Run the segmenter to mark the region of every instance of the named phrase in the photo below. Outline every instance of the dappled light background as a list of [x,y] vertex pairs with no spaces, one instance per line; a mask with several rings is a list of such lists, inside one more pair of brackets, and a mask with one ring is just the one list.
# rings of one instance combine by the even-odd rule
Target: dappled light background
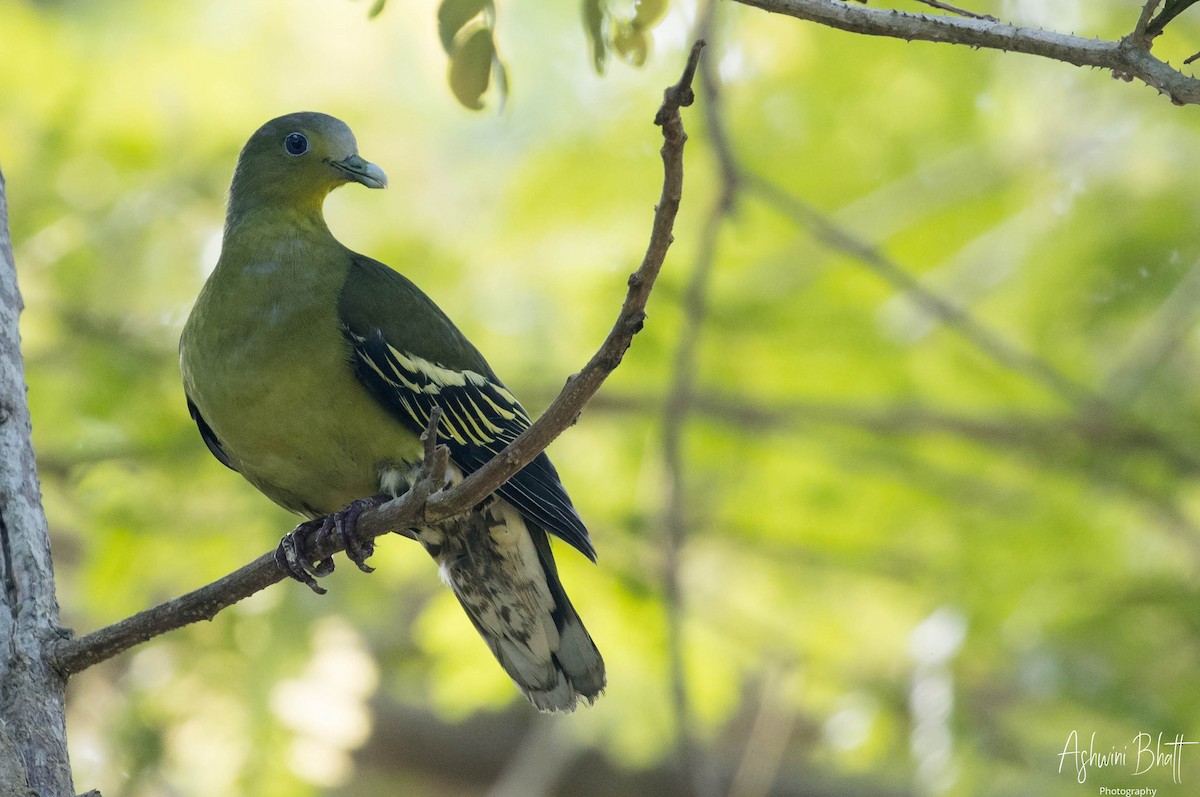
[[[735,795],[1094,794],[1097,787],[1151,786],[1178,795],[1200,783],[1200,752],[1134,776],[1135,763],[1080,772],[1063,752],[1073,731],[1103,752],[1130,746],[1138,733],[1200,740],[1200,484],[1200,188],[1200,119],[1141,85],[1025,56],[857,37],[722,3],[709,36],[717,99],[684,112],[690,139],[683,210],[644,333],[580,421],[549,449],[598,546],[599,567],[559,545],[562,579],[610,666],[607,695],[570,717],[537,717],[505,678],[421,550],[403,538],[381,540],[372,577],[342,563],[321,598],[296,584],[280,584],[202,624],[171,634],[72,679],[69,730],[76,787],[116,795]],[[353,126],[363,155],[389,172],[390,191],[338,190],[326,205],[331,228],[348,245],[397,267],[436,298],[535,415],[603,339],[646,244],[661,173],[654,116],[663,88],[677,79],[701,8],[672,2],[641,68],[614,59],[597,75],[577,3],[499,3],[495,36],[511,88],[471,113],[452,96],[432,0],[390,1],[374,19],[367,0],[77,3],[0,1],[0,151],[25,310],[22,326],[35,437],[65,624],[86,632],[219,577],[269,549],[295,521],[210,457],[186,413],[175,352],[183,319],[218,254],[226,191],[240,145],[266,119],[298,109],[332,112]],[[1013,22],[1114,39],[1133,26],[1138,5],[1110,0],[1014,1],[973,4]],[[1154,49],[1177,62],[1200,47],[1200,25],[1184,15]],[[721,156],[744,174],[723,211]]]

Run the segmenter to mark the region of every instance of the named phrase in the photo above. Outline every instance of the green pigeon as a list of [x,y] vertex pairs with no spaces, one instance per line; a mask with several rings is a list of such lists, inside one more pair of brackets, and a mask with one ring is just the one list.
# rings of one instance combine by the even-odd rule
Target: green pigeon
[[[311,519],[297,528],[339,533],[353,543],[352,524],[364,509],[404,492],[414,480],[424,455],[420,437],[436,407],[442,414],[436,432],[450,452],[449,481],[455,482],[490,460],[531,423],[529,415],[480,354],[435,303],[402,274],[339,243],[323,220],[323,200],[334,189],[351,181],[374,189],[387,187],[383,170],[359,157],[355,136],[344,122],[325,114],[306,112],[274,118],[255,132],[242,150],[232,180],[220,259],[197,299],[180,339],[181,368],[189,409],[210,452],[280,506]],[[544,453],[468,514],[409,532],[438,563],[441,574],[506,672],[530,701],[542,711],[572,711],[579,701],[591,704],[606,686],[603,660],[559,581],[548,535],[553,534],[596,561],[590,537],[548,457]],[[306,564],[289,534],[276,555],[289,574],[312,585],[333,563]],[[362,569],[372,547],[349,545],[348,554]]]

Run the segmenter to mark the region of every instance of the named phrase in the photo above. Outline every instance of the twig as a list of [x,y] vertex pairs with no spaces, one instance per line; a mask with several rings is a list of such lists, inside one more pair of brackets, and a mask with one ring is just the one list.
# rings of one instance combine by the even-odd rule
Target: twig
[[986,14],[982,14],[964,9],[936,0],[915,0],[917,2],[945,11],[963,16],[968,18],[998,22],[999,20],[994,16]]
[[[1151,38],[1155,37],[1162,32],[1167,24],[1198,0],[1167,0],[1161,13],[1146,26],[1146,35]],[[1158,4],[1154,0],[1149,0],[1147,6]]]
[[[1161,0],[1147,0],[1134,31],[1129,38],[1133,42],[1147,49],[1152,45],[1153,39],[1163,32],[1167,24],[1198,0],[1166,0],[1162,11],[1154,20],[1149,19]],[[1187,65],[1192,63],[1200,57],[1200,51],[1183,60],[1183,64]]]
[[[437,432],[443,413],[441,407],[435,405],[430,413],[427,425],[420,438],[423,445],[423,459],[413,484],[408,491],[412,496],[411,500],[423,508],[430,495],[445,486],[449,459],[449,449],[443,445],[439,445]],[[397,533],[416,539],[409,529],[392,529]]]
[[1155,11],[1163,0],[1146,0],[1140,13],[1131,36],[1136,39],[1144,39],[1148,44],[1157,33],[1153,34],[1148,34],[1148,29]]
[[836,0],[736,0],[743,4],[854,33],[895,38],[907,41],[930,41],[1035,55],[1075,65],[1108,69],[1121,79],[1138,79],[1180,105],[1200,103],[1200,80],[1183,74],[1167,63],[1152,56],[1146,48],[1128,40],[1108,41],[978,19],[968,19],[939,15],[917,14],[858,6]]
[[[695,43],[681,82],[667,89],[655,122],[663,128],[664,181],[661,198],[655,212],[649,246],[639,269],[629,277],[629,291],[614,326],[590,361],[571,379],[545,413],[492,460],[453,487],[443,491],[437,462],[427,463],[412,489],[392,501],[362,514],[356,527],[361,540],[442,520],[469,510],[534,459],[551,441],[574,422],[590,398],[619,363],[644,321],[646,302],[673,238],[672,230],[682,194],[684,133],[679,110],[691,103],[690,86],[703,43]],[[72,674],[161,634],[216,615],[221,610],[284,578],[271,552],[211,584],[82,637],[57,643],[53,658],[60,672]],[[331,535],[327,547],[309,552],[316,560],[345,549],[337,535]],[[435,460],[445,456],[443,447],[431,448],[435,441],[425,440],[427,452],[437,451]]]

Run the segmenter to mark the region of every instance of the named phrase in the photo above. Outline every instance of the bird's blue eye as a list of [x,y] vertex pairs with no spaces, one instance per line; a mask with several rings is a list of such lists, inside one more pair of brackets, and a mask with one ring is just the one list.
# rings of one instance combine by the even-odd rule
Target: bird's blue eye
[[284,148],[290,155],[297,156],[305,154],[309,149],[309,143],[307,138],[301,133],[294,132],[287,135],[284,140]]

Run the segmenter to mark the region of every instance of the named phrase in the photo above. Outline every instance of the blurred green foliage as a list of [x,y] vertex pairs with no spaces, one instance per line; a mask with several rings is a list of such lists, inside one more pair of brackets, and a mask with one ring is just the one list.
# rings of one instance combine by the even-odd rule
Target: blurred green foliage
[[506,71],[498,54],[495,42],[496,13],[494,4],[486,0],[442,0],[437,12],[438,33],[449,60],[448,82],[454,95],[464,107],[480,111],[484,106],[482,98],[495,76],[499,97],[503,100],[507,94]]
[[[1200,755],[1183,757],[1181,786],[1165,771],[1091,770],[1084,785],[1059,757],[1072,729],[1106,752],[1145,732],[1200,741],[1200,593],[1200,337],[1200,191],[1200,121],[1139,85],[1029,57],[853,36],[724,5],[707,54],[722,82],[720,114],[740,163],[871,245],[1001,344],[992,351],[852,252],[823,243],[797,208],[751,181],[728,217],[708,214],[721,186],[701,106],[688,111],[687,187],[673,247],[643,333],[602,394],[550,452],[598,542],[600,567],[562,550],[563,581],[610,664],[610,689],[595,707],[555,721],[547,769],[597,749],[623,773],[668,768],[676,746],[663,583],[664,514],[672,480],[683,479],[682,652],[693,739],[711,769],[744,796],[806,783],[817,793],[1090,794],[1099,786],[1151,786],[1180,795],[1200,780]],[[352,124],[364,155],[388,170],[391,192],[338,191],[326,206],[332,228],[347,244],[404,270],[449,312],[535,413],[592,352],[611,322],[646,240],[660,178],[653,110],[682,65],[696,8],[643,1],[622,9],[576,4],[504,4],[502,29],[484,21],[490,3],[441,27],[437,3],[394,4],[371,20],[364,5],[313,2],[35,3],[0,0],[0,146],[25,309],[23,331],[35,436],[66,624],[87,631],[216,578],[266,550],[295,522],[210,457],[186,414],[174,353],[181,323],[218,251],[225,193],[239,146],[263,120],[296,109],[326,110]],[[399,538],[382,541],[370,579],[343,564],[322,599],[288,583],[73,679],[70,730],[77,786],[115,795],[477,794],[486,790],[465,762],[486,759],[479,723],[500,717],[511,740],[552,720],[531,718],[420,550]],[[720,225],[687,411],[666,411],[692,267],[707,224]],[[1113,0],[977,7],[1019,23],[1112,38],[1132,27],[1137,8]],[[445,55],[482,29],[520,85],[500,115],[463,112],[490,85],[476,74],[448,92]],[[395,734],[450,725],[463,749],[412,762]],[[1176,62],[1198,48],[1200,27],[1182,15],[1155,46]],[[662,442],[665,423],[683,424],[683,473],[665,472]],[[598,71],[610,50],[644,68]]]

